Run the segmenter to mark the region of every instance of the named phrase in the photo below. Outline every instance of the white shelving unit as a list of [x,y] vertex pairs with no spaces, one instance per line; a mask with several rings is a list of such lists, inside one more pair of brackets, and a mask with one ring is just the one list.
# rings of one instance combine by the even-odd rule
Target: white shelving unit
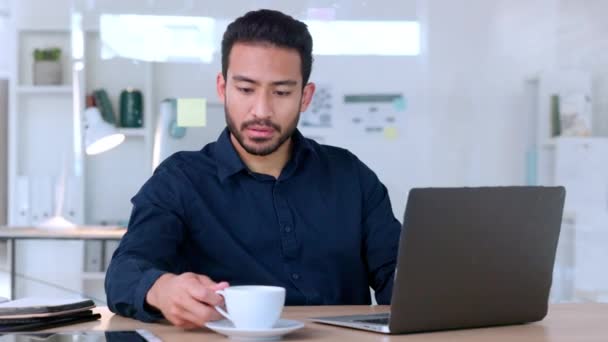
[[[14,34],[15,48],[14,62],[15,70],[10,87],[9,132],[9,226],[22,226],[35,225],[52,214],[54,202],[54,187],[64,170],[67,176],[66,200],[63,215],[78,225],[126,222],[130,212],[130,199],[151,173],[152,169],[152,66],[148,63],[137,63],[124,59],[103,60],[100,56],[101,44],[98,31],[91,30],[84,33],[84,55],[82,59],[72,59],[72,40],[76,37],[69,27],[48,29],[18,26]],[[97,299],[105,298],[103,286],[105,272],[85,272],[87,260],[86,244],[81,241],[32,241],[18,241],[16,265],[21,275],[17,279],[16,297],[35,295],[63,296],[79,294]],[[130,87],[140,89],[144,98],[143,128],[118,128],[126,137],[125,142],[113,150],[94,156],[84,155],[82,114],[86,95],[97,89],[106,89],[116,114],[120,113],[118,99],[121,91]],[[62,49],[63,84],[46,86],[33,85],[32,69],[33,61],[32,53],[35,48],[57,46]],[[50,257],[41,264],[38,258],[39,253]],[[62,265],[54,268],[47,265]],[[105,250],[106,255],[113,250]]]
[[[98,4],[89,6],[82,3],[71,4],[72,12],[66,10],[70,5],[23,0],[18,3],[22,11],[16,18],[14,37],[15,48],[7,50],[17,52],[12,56],[11,93],[10,160],[10,225],[22,225],[21,208],[29,213],[29,199],[23,204],[19,194],[23,177],[42,177],[48,186],[48,178],[60,175],[64,164],[69,166],[68,172],[73,194],[67,198],[73,208],[66,210],[65,214],[74,216],[74,222],[81,224],[126,224],[131,210],[130,200],[152,173],[152,151],[154,126],[158,107],[164,98],[197,97],[210,97],[215,95],[214,77],[221,68],[218,58],[211,63],[185,63],[181,60],[161,63],[152,63],[122,58],[105,59],[101,57],[103,43],[99,27],[101,14],[114,13],[132,13],[131,8],[153,7],[159,13],[169,13],[148,4],[133,7],[117,4]],[[103,298],[103,273],[95,268],[86,268],[85,256],[91,248],[79,241],[20,241],[17,268],[30,278],[43,278],[48,283],[59,284],[56,291],[49,286],[22,280],[17,295],[44,295],[80,293],[96,298]],[[99,88],[105,89],[116,113],[118,113],[120,92],[127,88],[139,89],[143,95],[143,128],[119,128],[126,136],[125,142],[113,150],[94,156],[85,156],[82,144],[82,116],[86,95]],[[38,87],[32,84],[32,50],[37,47],[60,46],[64,57],[64,80],[62,85]],[[193,138],[196,149],[216,139],[218,135],[214,127]],[[218,122],[224,128],[223,109],[219,105],[209,117],[209,123]],[[36,258],[35,249],[46,255],[53,255],[43,265],[61,265],[61,269],[44,268]],[[116,245],[110,243],[102,264],[107,265],[112,250]],[[73,293],[68,293],[58,288],[69,288]]]
[[566,187],[566,198],[562,228],[554,273],[554,284],[551,297],[553,301],[608,301],[608,277],[598,272],[608,261],[608,249],[604,248],[608,240],[608,137],[591,136],[587,137],[559,136],[551,136],[551,95],[581,94],[592,95],[591,75],[585,71],[563,70],[561,71],[547,72],[527,81],[532,107],[531,112],[535,119],[532,142],[534,151],[534,158],[529,159],[528,171],[534,170],[535,184],[549,186],[559,185]]
[[[11,126],[9,130],[9,215],[8,224],[21,226],[35,225],[54,214],[54,186],[64,171],[71,186],[66,200],[70,209],[61,213],[73,223],[84,224],[83,188],[80,184],[82,176],[74,166],[78,159],[74,147],[73,88],[71,75],[70,34],[52,29],[48,31],[18,27],[15,32],[14,78],[11,85],[12,103],[9,115]],[[64,296],[82,292],[82,282],[79,278],[77,270],[82,269],[82,242],[32,241],[19,241],[16,256],[16,267],[19,273],[16,282],[16,292],[11,296],[20,297],[35,294]],[[62,50],[63,83],[59,85],[37,86],[33,84],[33,49],[58,45]],[[48,256],[43,264],[36,258],[39,253]],[[61,265],[61,267],[49,267],[49,265]]]
[[[0,225],[6,224],[7,217],[6,213],[8,194],[7,170],[8,171],[6,164],[8,159],[8,149],[7,145],[8,141],[7,135],[8,127],[8,85],[10,82],[10,76],[3,71],[0,71]],[[7,244],[5,243],[0,243],[0,257],[7,254],[5,253]],[[3,259],[0,258],[0,267],[3,266]]]
[[16,90],[18,94],[23,95],[31,94],[32,95],[73,95],[73,89],[71,85],[60,85],[58,86],[17,86]]

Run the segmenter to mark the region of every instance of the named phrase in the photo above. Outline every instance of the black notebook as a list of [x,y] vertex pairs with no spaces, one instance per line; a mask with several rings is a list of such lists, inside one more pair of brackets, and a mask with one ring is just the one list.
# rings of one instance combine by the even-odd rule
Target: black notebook
[[0,304],[0,319],[22,318],[27,319],[27,318],[46,317],[58,316],[70,313],[74,313],[94,308],[95,304],[92,300],[79,298],[75,299],[35,298],[25,298],[11,301]]
[[28,322],[18,323],[6,323],[4,322],[0,323],[0,333],[7,332],[15,332],[34,331],[53,328],[61,326],[86,322],[100,319],[101,315],[88,310],[87,311],[78,313],[59,316],[54,316],[36,319]]
[[95,307],[94,301],[86,299],[62,299],[40,298],[25,298],[0,304],[0,332],[33,331],[100,319],[102,315],[93,313],[91,309]]

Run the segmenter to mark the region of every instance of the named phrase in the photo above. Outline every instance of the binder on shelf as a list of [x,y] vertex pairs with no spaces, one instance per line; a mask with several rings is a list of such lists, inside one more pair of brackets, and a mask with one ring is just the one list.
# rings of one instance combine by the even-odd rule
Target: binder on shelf
[[77,223],[82,221],[81,193],[80,189],[79,178],[80,177],[74,176],[67,178],[66,184],[65,195],[63,210],[63,216],[70,221]]
[[16,212],[14,216],[14,226],[27,226],[30,224],[31,220],[29,188],[29,178],[26,176],[18,176],[16,182]]
[[36,225],[51,217],[53,212],[54,192],[52,177],[48,176],[38,176],[36,177],[31,177],[31,181],[30,192],[31,224]]

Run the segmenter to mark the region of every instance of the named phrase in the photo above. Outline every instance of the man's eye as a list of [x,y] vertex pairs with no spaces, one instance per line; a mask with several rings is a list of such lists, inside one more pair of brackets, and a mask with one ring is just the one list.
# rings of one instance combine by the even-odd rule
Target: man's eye
[[246,88],[238,87],[238,90],[243,93],[248,94],[252,93],[253,91],[254,90],[250,88]]
[[279,96],[287,96],[291,94],[291,92],[285,91],[275,91],[275,93]]

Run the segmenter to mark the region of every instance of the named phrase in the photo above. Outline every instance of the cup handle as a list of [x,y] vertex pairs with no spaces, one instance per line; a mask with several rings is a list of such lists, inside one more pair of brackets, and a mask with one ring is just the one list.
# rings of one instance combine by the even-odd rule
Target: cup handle
[[[219,313],[224,317],[232,322],[232,319],[228,313],[222,308],[218,306],[214,306],[215,310]],[[224,291],[220,290],[219,290],[215,293],[225,298],[224,293]]]

